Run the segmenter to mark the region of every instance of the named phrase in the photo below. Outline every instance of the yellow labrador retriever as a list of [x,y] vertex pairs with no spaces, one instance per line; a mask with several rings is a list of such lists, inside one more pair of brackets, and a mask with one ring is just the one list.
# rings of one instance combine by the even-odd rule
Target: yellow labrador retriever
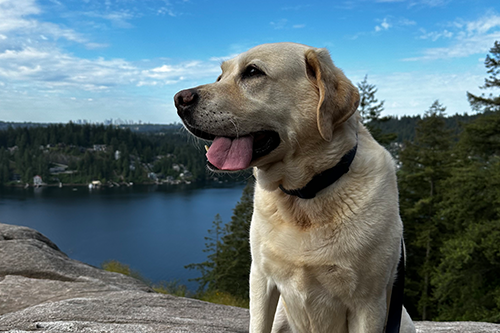
[[[401,253],[401,243],[403,228],[399,213],[394,161],[388,152],[376,142],[362,124],[358,113],[359,93],[342,71],[334,66],[327,50],[290,43],[259,45],[222,64],[222,72],[216,82],[178,92],[174,98],[178,113],[187,129],[196,136],[213,142],[207,153],[209,168],[215,171],[233,171],[253,167],[256,180],[253,214],[250,233],[252,264],[250,278],[250,332],[315,332],[380,333],[384,331],[393,283]],[[401,319],[401,332],[416,332],[411,319],[403,307]]]

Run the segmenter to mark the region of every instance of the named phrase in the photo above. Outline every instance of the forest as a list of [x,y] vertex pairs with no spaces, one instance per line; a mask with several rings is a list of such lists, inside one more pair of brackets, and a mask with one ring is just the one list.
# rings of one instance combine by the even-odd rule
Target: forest
[[50,124],[21,126],[20,124],[4,124],[0,130],[0,185],[18,185],[33,184],[33,180],[36,175],[40,176],[46,185],[62,183],[64,185],[87,184],[93,181],[99,181],[103,184],[140,183],[165,182],[174,184],[182,182],[204,182],[214,180],[238,181],[249,175],[227,176],[210,174],[205,167],[203,142],[194,140],[180,125],[160,126],[143,125],[135,127],[133,132],[131,128],[90,124],[77,125],[71,122],[67,124]]
[[[447,117],[445,106],[436,100],[420,117],[404,117],[399,120],[380,117],[384,102],[375,99],[376,87],[365,80],[357,85],[361,94],[360,111],[367,126],[378,141],[390,149],[397,161],[400,204],[400,212],[405,228],[404,234],[407,252],[406,267],[405,305],[414,320],[463,321],[483,321],[500,323],[500,93],[500,42],[496,41],[486,58],[485,63],[488,75],[482,88],[493,93],[478,96],[467,93],[474,117],[461,116]],[[214,293],[231,295],[239,300],[248,302],[248,279],[251,259],[249,250],[248,233],[252,212],[253,184],[250,180],[235,208],[231,220],[225,223],[217,215],[206,238],[207,261],[190,265],[186,268],[199,270],[199,293]]]

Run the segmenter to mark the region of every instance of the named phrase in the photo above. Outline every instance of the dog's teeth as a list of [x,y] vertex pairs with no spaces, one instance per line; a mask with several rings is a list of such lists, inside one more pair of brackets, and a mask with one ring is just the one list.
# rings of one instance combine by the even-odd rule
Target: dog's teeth
[[206,145],[204,146],[206,151],[208,152],[209,151],[209,147],[210,146]]

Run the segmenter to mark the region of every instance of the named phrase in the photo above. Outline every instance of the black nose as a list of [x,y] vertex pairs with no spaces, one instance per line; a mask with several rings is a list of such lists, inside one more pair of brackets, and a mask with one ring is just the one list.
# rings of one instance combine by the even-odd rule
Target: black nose
[[194,89],[188,89],[178,92],[174,97],[174,102],[180,116],[182,112],[183,112],[196,104],[199,98],[198,92]]

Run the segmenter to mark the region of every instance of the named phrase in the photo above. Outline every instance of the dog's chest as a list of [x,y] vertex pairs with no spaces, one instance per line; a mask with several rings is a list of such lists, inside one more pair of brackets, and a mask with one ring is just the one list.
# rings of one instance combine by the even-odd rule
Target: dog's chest
[[356,278],[350,265],[343,257],[338,243],[338,236],[335,231],[327,228],[321,228],[306,230],[298,228],[293,228],[281,223],[272,223],[268,221],[259,226],[259,240],[254,244],[258,253],[254,253],[258,258],[259,264],[264,273],[275,281],[282,294],[286,294],[288,290],[292,294],[311,294],[338,296],[343,296],[350,293],[355,287]]

